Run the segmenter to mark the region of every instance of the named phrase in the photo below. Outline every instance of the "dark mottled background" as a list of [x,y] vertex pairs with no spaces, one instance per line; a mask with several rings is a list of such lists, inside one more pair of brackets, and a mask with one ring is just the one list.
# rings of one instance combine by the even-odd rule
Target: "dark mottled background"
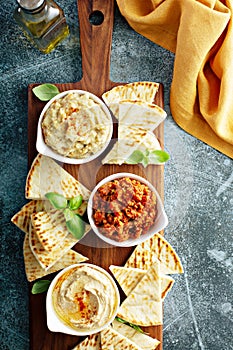
[[[171,159],[165,167],[165,206],[169,219],[169,224],[165,231],[165,236],[175,248],[181,258],[185,271],[183,275],[175,277],[176,283],[165,301],[164,314],[164,350],[228,350],[233,349],[232,341],[233,337],[232,272],[232,240],[233,226],[232,219],[233,197],[233,164],[232,160],[184,132],[174,123],[169,110],[169,92],[173,71],[174,55],[144,38],[132,30],[116,9],[113,37],[111,65],[111,80],[125,82],[149,80],[163,82],[165,91],[165,108],[168,114],[165,124],[165,148],[171,155]],[[25,39],[13,18],[15,4],[13,0],[0,2],[1,40],[0,45],[1,59],[0,63],[1,159],[1,329],[0,350],[29,350],[28,290],[25,276],[22,249],[23,233],[10,223],[10,219],[26,202],[24,195],[24,188],[27,171],[27,87],[29,83],[51,82],[58,83],[79,81],[82,77],[80,46],[76,2],[72,0],[62,0],[58,2],[65,11],[71,34],[55,51],[48,55],[41,54]]]

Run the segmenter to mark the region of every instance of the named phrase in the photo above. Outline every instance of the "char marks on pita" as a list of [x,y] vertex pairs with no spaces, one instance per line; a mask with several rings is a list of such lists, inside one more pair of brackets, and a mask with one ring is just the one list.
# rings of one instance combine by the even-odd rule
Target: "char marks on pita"
[[[135,268],[129,268],[120,266],[116,266],[112,265],[109,268],[112,273],[122,289],[126,296],[128,296],[145,275],[146,274],[146,270]],[[171,289],[174,283],[174,279],[171,277],[166,275],[162,275],[160,276],[161,280],[161,299],[164,300],[167,294]]]
[[129,83],[126,85],[133,90],[135,95],[136,95],[136,98],[140,100],[143,100],[149,103],[154,103],[155,97],[158,91],[159,87],[159,83],[147,81],[141,81],[137,82]]
[[18,212],[12,217],[11,222],[15,224],[18,228],[22,230],[23,232],[28,233],[31,220],[31,215],[38,212],[43,211],[51,210],[53,208],[49,201],[47,200],[32,200],[22,207],[19,212]]
[[25,235],[23,247],[24,260],[26,276],[28,281],[31,282],[47,275],[58,271],[73,264],[82,262],[89,259],[84,257],[80,254],[72,250],[70,250],[59,259],[52,267],[47,270],[43,269],[39,263],[38,262],[31,250],[29,243],[29,235],[27,232]]
[[112,112],[114,116],[118,119],[119,115],[119,102],[123,100],[140,100],[151,104],[154,103],[155,97],[159,88],[159,83],[154,82],[141,81],[143,82],[135,82],[117,86],[106,92],[102,96],[103,100],[108,106]]
[[183,273],[183,268],[179,257],[172,246],[171,246],[161,234],[157,233],[151,237],[151,238],[140,244],[136,247],[134,251],[126,262],[125,267],[130,267],[139,268],[143,269],[148,270],[155,260],[159,260],[161,264],[161,274],[170,274]]
[[69,233],[66,238],[55,247],[52,251],[48,251],[44,249],[38,238],[34,228],[33,228],[31,224],[29,231],[29,241],[30,247],[34,255],[39,263],[43,269],[47,270],[53,266],[63,255],[75,245],[78,241],[73,235]]
[[102,95],[105,102],[118,120],[118,140],[102,161],[103,164],[121,164],[125,163],[135,150],[139,150],[144,151],[148,149],[152,151],[161,149],[161,147],[153,132],[166,117],[166,112],[160,107],[153,103],[159,87],[159,83],[147,82],[136,82],[115,87]]
[[101,331],[101,346],[102,350],[142,350],[139,346],[112,328],[112,327],[108,327]]
[[88,199],[90,195],[90,191],[72,176],[67,172],[57,163],[49,157],[39,154],[34,160],[28,174],[26,182],[25,191],[25,197],[29,199],[45,199],[45,194],[49,192],[55,192],[61,194],[68,199],[75,197],[81,194],[84,201]]
[[52,251],[58,244],[63,242],[63,241],[69,233],[66,224],[65,218],[63,212],[59,210],[54,209],[48,212],[42,211],[35,213],[31,214],[31,222],[38,239],[45,250]]
[[84,340],[72,349],[73,350],[101,350],[101,340],[100,333],[95,333],[97,334],[93,334],[84,339]]
[[160,265],[159,261],[155,261],[153,264],[136,286],[133,290],[123,302],[120,307],[117,315],[121,318],[130,323],[135,324],[141,326],[151,326],[160,325],[163,323],[162,314],[161,284],[160,271]]

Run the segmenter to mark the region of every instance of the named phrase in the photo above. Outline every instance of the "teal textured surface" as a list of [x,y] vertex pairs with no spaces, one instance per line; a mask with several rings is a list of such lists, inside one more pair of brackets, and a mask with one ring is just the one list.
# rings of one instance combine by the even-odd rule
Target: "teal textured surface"
[[[233,313],[232,296],[232,237],[233,227],[232,218],[233,196],[233,161],[227,157],[186,133],[175,124],[169,111],[169,91],[173,73],[174,55],[134,32],[116,9],[113,36],[111,63],[111,80],[116,81],[129,82],[143,80],[162,82],[164,86],[165,108],[168,114],[165,124],[165,149],[171,154],[171,159],[165,166],[165,207],[169,220],[169,224],[165,231],[165,238],[173,245],[180,257],[185,270],[184,275],[175,276],[176,283],[164,302],[164,350],[233,350],[232,342],[233,332],[232,317]],[[64,10],[70,30],[70,36],[66,39],[50,54],[44,55],[32,46],[22,34],[13,17],[15,2],[11,0],[1,4],[1,15],[2,30],[0,45],[1,55],[0,68],[1,116],[1,224],[1,346],[1,350],[29,350],[28,288],[24,270],[23,255],[23,233],[10,222],[11,217],[27,202],[24,196],[24,189],[27,172],[27,88],[29,84],[42,82],[59,83],[79,81],[82,77],[78,19],[77,15],[76,2],[72,0],[59,0],[59,4]]]

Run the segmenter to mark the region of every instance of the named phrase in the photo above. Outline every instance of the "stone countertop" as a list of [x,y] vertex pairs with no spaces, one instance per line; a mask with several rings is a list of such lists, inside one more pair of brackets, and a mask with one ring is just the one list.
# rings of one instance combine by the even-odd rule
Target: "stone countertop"
[[[132,30],[116,9],[113,37],[111,64],[111,80],[128,82],[146,80],[162,82],[164,86],[165,106],[168,116],[165,122],[165,148],[171,155],[171,160],[165,165],[165,207],[169,220],[169,224],[165,231],[165,237],[174,247],[181,258],[185,271],[183,275],[175,276],[176,283],[164,302],[164,350],[233,350],[232,340],[233,336],[232,273],[232,250],[233,164],[232,160],[191,136],[178,127],[173,120],[169,110],[169,92],[173,71],[174,55],[146,39]],[[46,82],[54,83],[73,82],[81,79],[81,59],[76,2],[71,0],[62,0],[58,2],[64,10],[70,29],[70,37],[62,43],[50,55],[44,55],[31,46],[13,19],[14,1],[10,0],[1,4],[1,60],[0,64],[1,116],[1,229],[1,350],[29,350],[28,288],[25,275],[22,248],[24,234],[10,222],[11,217],[26,203],[24,196],[24,188],[27,172],[27,84]]]

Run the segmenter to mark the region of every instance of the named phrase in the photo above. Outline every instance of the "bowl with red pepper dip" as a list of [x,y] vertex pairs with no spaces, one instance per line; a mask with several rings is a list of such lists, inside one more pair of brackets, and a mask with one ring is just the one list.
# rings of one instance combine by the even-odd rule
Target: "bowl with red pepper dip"
[[112,245],[119,246],[133,246],[144,241],[167,226],[168,220],[160,197],[157,191],[149,181],[137,175],[130,173],[117,173],[106,178],[99,182],[93,191],[89,199],[87,211],[89,220],[93,230],[104,241]]

